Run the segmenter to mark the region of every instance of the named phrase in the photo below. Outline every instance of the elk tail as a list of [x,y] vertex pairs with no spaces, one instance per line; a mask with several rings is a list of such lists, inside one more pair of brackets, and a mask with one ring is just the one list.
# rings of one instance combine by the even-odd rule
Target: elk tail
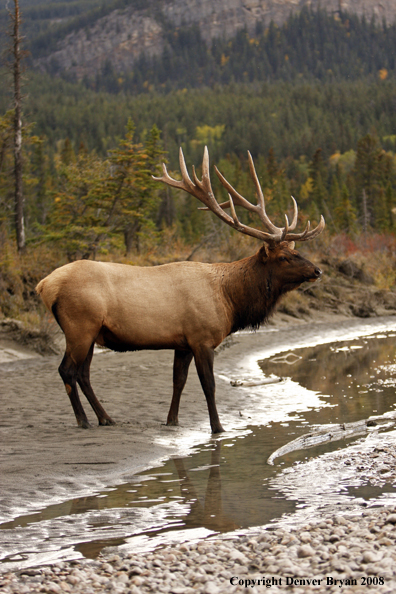
[[56,303],[58,295],[58,288],[55,283],[49,281],[49,277],[46,277],[39,282],[35,288],[36,292],[40,296],[48,310],[53,312],[53,309]]

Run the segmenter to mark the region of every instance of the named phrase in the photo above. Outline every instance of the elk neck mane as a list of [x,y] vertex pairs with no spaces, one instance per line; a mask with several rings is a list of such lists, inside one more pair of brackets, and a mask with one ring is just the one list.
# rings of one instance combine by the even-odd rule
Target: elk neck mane
[[232,333],[245,328],[258,329],[260,325],[266,322],[273,311],[281,295],[280,284],[273,282],[273,268],[262,261],[261,250],[254,255],[238,261],[224,265],[222,284],[223,293],[233,313]]

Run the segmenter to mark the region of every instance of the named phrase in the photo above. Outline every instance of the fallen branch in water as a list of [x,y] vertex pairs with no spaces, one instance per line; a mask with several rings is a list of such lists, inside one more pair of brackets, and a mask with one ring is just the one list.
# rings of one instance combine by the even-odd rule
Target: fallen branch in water
[[277,378],[269,378],[261,380],[256,381],[252,380],[230,380],[230,382],[231,386],[236,387],[251,387],[264,385],[271,384],[279,383],[283,381],[283,378]]
[[387,428],[395,424],[396,416],[396,412],[390,412],[383,415],[351,423],[347,423],[328,426],[322,429],[308,433],[286,444],[271,454],[267,461],[268,464],[273,465],[276,458],[280,457],[292,452],[303,449],[308,449],[326,443],[349,438],[365,434],[373,427],[377,428],[376,430]]

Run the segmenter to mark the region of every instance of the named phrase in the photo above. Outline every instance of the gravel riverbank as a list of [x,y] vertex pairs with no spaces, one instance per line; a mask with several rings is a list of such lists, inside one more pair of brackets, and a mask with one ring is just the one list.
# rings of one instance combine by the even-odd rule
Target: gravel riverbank
[[396,531],[396,508],[366,510],[360,515],[345,516],[323,515],[320,521],[313,521],[297,529],[290,530],[279,528],[272,531],[249,532],[230,539],[212,539],[168,548],[144,555],[118,554],[98,559],[59,563],[51,567],[25,570],[18,574],[5,574],[0,581],[4,594],[23,594],[29,592],[39,592],[88,594],[107,591],[122,594],[133,594],[157,592],[176,594],[245,592],[251,589],[258,591],[268,588],[273,592],[291,591],[301,593],[316,591],[364,593],[370,591],[389,593],[396,590],[396,552],[394,546]]

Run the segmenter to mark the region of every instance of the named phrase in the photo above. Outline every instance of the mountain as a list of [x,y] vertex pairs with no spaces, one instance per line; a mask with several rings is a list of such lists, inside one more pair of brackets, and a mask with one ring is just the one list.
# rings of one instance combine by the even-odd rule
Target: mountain
[[[285,23],[291,13],[295,13],[307,6],[315,10],[321,8],[336,17],[341,10],[371,19],[374,15],[377,22],[393,23],[396,19],[396,4],[394,0],[327,0],[325,4],[318,0],[145,0],[120,0],[70,19],[66,18],[53,19],[51,26],[33,40],[31,45],[33,62],[41,70],[53,73],[66,73],[76,79],[91,78],[102,72],[107,65],[117,73],[131,72],[136,62],[143,54],[148,58],[162,55],[170,46],[170,37],[182,33],[189,35],[197,32],[205,45],[233,37],[243,28],[253,35],[258,25],[266,27],[272,22],[278,25]],[[77,7],[78,2],[70,2]]]

